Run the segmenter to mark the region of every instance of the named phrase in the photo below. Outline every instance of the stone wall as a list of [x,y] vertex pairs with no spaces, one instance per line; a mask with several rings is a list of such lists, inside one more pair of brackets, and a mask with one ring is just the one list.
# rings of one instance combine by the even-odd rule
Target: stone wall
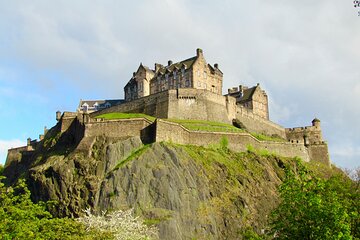
[[286,139],[285,129],[281,126],[277,124],[263,118],[256,115],[250,110],[244,107],[238,105],[236,109],[236,119],[237,119],[245,126],[247,130],[251,132],[262,133],[270,136],[275,135],[276,135],[285,139]]
[[77,117],[77,113],[75,112],[64,112],[61,117],[60,122],[61,123],[60,127],[60,131],[63,132],[67,131],[73,123],[73,122]]
[[282,156],[291,157],[299,156],[305,161],[310,161],[310,157],[307,148],[302,144],[283,142],[260,141],[247,133],[230,133],[210,132],[190,131],[176,123],[168,122],[157,118],[156,125],[156,142],[165,141],[181,144],[188,144],[202,146],[207,146],[211,144],[219,144],[222,138],[225,137],[229,140],[229,148],[234,151],[246,151],[248,145],[252,146],[256,149],[264,149],[268,151]]
[[232,120],[235,116],[235,108],[236,110],[235,98],[229,97],[225,97],[211,92],[206,90],[192,89],[180,89],[176,90],[169,90],[169,103],[168,118],[173,119],[192,119],[223,122],[231,124]]
[[319,126],[305,126],[307,127],[303,127],[289,128],[285,129],[286,133],[287,139],[292,142],[297,142],[307,144],[314,144],[321,143],[322,141],[322,134],[321,127]]
[[155,94],[154,94],[128,102],[106,109],[90,114],[91,118],[92,117],[98,116],[102,114],[115,112],[134,113],[143,113],[148,115],[157,117],[162,118],[167,118],[168,112],[168,107],[169,91],[165,91]]
[[328,147],[326,143],[319,143],[321,144],[317,144],[309,145],[308,147],[310,159],[313,161],[321,162],[330,166],[330,159],[328,149]]
[[126,137],[137,136],[141,137],[141,132],[147,127],[153,123],[147,119],[141,118],[137,119],[123,119],[113,120],[93,119],[89,122],[85,124],[84,138],[85,137],[105,136],[110,137]]

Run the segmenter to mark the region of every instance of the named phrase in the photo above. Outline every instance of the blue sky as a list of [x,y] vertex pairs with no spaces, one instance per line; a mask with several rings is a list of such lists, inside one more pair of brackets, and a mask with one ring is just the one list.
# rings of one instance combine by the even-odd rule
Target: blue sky
[[128,1],[63,1],[53,2],[37,0],[25,1],[0,1],[0,164],[5,162],[7,149],[25,144],[27,136],[36,139],[45,126],[52,127],[55,123],[55,111],[75,111],[80,99],[122,98],[124,86],[140,63],[153,67],[154,62],[166,64],[168,60],[178,61],[195,55],[195,48],[201,47],[209,63],[218,63],[224,74],[224,89],[241,84],[251,86],[259,83],[268,93],[270,100],[270,118],[286,127],[309,126],[314,117],[321,119],[324,137],[328,142],[332,161],[338,166],[352,168],[360,165],[360,67],[360,17],[351,0],[335,1],[310,0],[296,1],[225,0],[221,1],[178,0]]

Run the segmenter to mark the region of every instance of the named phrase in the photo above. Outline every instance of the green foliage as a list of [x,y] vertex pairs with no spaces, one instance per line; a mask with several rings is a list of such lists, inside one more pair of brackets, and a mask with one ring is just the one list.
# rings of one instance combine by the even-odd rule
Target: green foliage
[[350,191],[349,187],[343,187],[346,182],[351,185],[351,183],[343,178],[333,177],[327,180],[318,178],[311,176],[309,172],[299,161],[297,164],[297,173],[295,173],[287,167],[286,172],[286,177],[279,190],[282,203],[273,211],[271,219],[272,229],[276,239],[354,239],[351,237],[357,237],[359,233],[358,224],[359,194]]
[[151,144],[147,144],[142,146],[141,147],[136,149],[132,151],[130,155],[123,159],[119,161],[113,170],[113,171],[118,169],[125,165],[128,162],[142,155],[143,154],[150,148]]
[[282,142],[286,142],[286,140],[278,136],[270,136],[258,133],[251,133],[251,135],[255,137],[257,139],[261,141],[267,141]]
[[2,176],[3,175],[4,167],[1,163],[0,165],[0,176]]
[[46,210],[46,204],[42,203],[34,204],[30,198],[30,192],[28,189],[24,180],[19,180],[17,184],[13,187],[5,187],[3,183],[0,182],[0,233],[1,239],[110,239],[114,238],[111,234],[94,230],[86,231],[84,225],[71,219],[65,218],[61,219],[55,218]]
[[139,113],[118,113],[114,112],[116,113],[109,113],[100,115],[95,118],[101,118],[109,120],[114,119],[123,119],[140,118],[145,118],[153,122],[154,120],[155,122],[155,117],[150,116],[145,114]]
[[187,129],[195,131],[217,132],[244,132],[244,130],[240,129],[229,124],[217,122],[208,121],[200,120],[191,120],[171,119],[167,119],[167,121],[169,121],[177,123],[181,125]]
[[228,151],[228,146],[229,142],[227,136],[226,138],[225,136],[221,138],[220,142],[220,146],[221,150],[226,151]]

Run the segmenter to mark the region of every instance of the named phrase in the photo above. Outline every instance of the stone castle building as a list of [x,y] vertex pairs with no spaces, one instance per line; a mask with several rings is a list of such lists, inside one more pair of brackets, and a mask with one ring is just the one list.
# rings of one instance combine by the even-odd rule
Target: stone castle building
[[222,95],[222,90],[223,74],[217,64],[211,65],[207,63],[203,55],[203,51],[200,49],[196,49],[196,56],[190,58],[176,63],[173,63],[170,59],[166,66],[156,63],[155,64],[155,69],[153,70],[141,64],[136,72],[133,73],[133,77],[129,81],[124,88],[126,102],[153,94],[172,89],[189,88],[207,90]]
[[253,111],[254,114],[269,120],[268,98],[267,95],[265,91],[261,89],[259,84],[256,84],[258,85],[250,88],[246,86],[240,85],[239,88],[236,87],[228,89],[228,95],[235,98],[237,104],[242,106]]

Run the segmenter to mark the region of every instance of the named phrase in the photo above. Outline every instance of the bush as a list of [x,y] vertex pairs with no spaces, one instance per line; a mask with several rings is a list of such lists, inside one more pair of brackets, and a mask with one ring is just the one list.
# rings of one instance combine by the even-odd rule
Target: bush
[[113,235],[107,232],[102,232],[92,229],[86,230],[84,225],[71,219],[65,218],[53,218],[51,214],[46,209],[46,204],[41,202],[36,204],[31,201],[30,196],[30,192],[26,185],[25,180],[20,179],[14,187],[5,187],[1,181],[0,184],[0,233],[1,239],[112,239]]
[[133,217],[133,211],[132,209],[125,211],[118,210],[108,214],[104,212],[99,216],[93,215],[89,209],[85,210],[86,215],[77,220],[82,223],[89,229],[96,229],[101,232],[108,232],[112,233],[115,237],[115,239],[122,240],[128,240],[126,239],[136,240],[157,239],[157,228],[148,226],[143,223],[138,217]]

